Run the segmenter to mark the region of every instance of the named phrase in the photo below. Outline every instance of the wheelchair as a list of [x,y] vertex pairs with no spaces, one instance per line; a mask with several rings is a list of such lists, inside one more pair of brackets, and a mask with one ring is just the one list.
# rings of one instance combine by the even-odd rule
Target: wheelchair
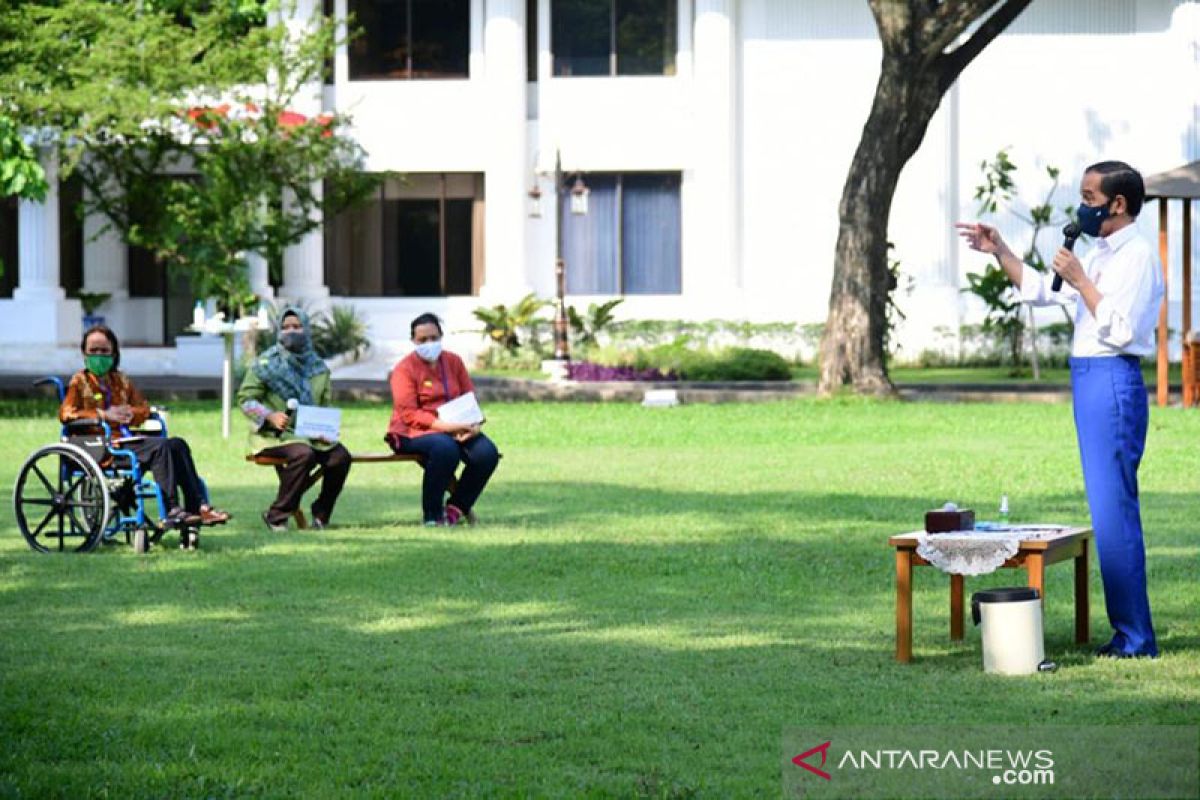
[[[164,522],[169,508],[155,480],[142,469],[134,452],[120,446],[122,440],[113,440],[111,427],[104,420],[83,420],[62,424],[60,441],[35,450],[20,468],[14,490],[14,511],[18,527],[29,546],[39,552],[63,551],[90,552],[101,543],[116,543],[122,538],[138,553],[144,553],[172,527]],[[167,436],[167,423],[160,409],[154,408],[144,427],[130,432],[130,437]],[[66,387],[57,376],[36,380],[34,386],[54,384],[61,405]],[[198,530],[192,526],[180,527],[181,546],[198,541]],[[158,521],[152,520],[147,513],[147,500],[156,502]],[[201,480],[201,491],[207,503],[207,485]]]

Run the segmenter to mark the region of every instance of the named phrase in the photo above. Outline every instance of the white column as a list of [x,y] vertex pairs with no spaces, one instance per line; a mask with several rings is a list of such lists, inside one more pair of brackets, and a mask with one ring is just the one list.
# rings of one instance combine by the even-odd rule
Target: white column
[[485,219],[485,279],[480,295],[502,301],[518,298],[531,290],[526,271],[526,194],[530,178],[526,169],[526,85],[525,0],[487,0],[484,28],[485,85],[489,150],[486,158],[485,179],[486,206]]
[[58,301],[66,297],[60,283],[59,186],[57,160],[43,157],[42,162],[48,187],[44,202],[21,199],[18,204],[18,286],[14,289],[13,299],[28,302]]
[[[58,346],[77,346],[82,332],[81,321],[82,310],[79,301],[66,298],[60,282],[59,215],[58,168],[53,156],[44,156],[42,160],[48,186],[45,202],[20,200],[18,207],[18,283],[11,300],[0,300],[0,348],[12,344]],[[40,351],[25,348],[14,354],[44,365]]]
[[684,285],[687,293],[728,302],[730,292],[740,290],[741,278],[739,237],[741,206],[737,148],[739,127],[737,33],[737,0],[696,0],[694,30],[692,39],[694,102],[697,138],[691,213],[689,217],[692,228],[683,232],[690,241],[690,268],[685,268]]
[[[306,302],[319,306],[326,303],[330,295],[328,288],[324,283],[324,251],[323,232],[320,227],[305,236],[300,242],[285,249],[283,260],[283,282],[279,290],[279,295],[284,298]],[[320,196],[320,187],[314,187],[314,191]]]
[[248,269],[248,277],[251,291],[263,300],[270,301],[274,299],[274,290],[270,283],[269,274],[269,268],[266,258],[257,253],[247,253],[246,258]]
[[[278,293],[283,297],[306,302],[321,306],[329,300],[329,289],[324,283],[324,253],[323,230],[319,227],[305,236],[300,242],[285,249],[283,260],[283,282]],[[293,11],[284,21],[290,31],[296,36],[301,36],[307,31],[314,13],[320,12],[321,6],[318,0],[298,0]],[[304,86],[295,97],[293,110],[311,117],[322,112],[322,87],[319,81]],[[318,184],[313,188],[317,198],[321,198],[321,188]]]

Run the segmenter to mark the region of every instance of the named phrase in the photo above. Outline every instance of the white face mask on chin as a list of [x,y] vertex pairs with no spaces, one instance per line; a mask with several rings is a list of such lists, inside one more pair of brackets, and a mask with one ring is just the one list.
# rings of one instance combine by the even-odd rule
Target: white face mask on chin
[[420,358],[431,363],[437,360],[442,351],[442,342],[439,340],[421,343],[415,346],[415,350]]

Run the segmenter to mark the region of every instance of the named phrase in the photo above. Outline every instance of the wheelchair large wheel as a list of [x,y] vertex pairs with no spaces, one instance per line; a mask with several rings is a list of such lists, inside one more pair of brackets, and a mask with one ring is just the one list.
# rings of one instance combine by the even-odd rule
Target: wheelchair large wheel
[[19,529],[31,548],[43,552],[72,550],[78,552],[89,552],[100,542],[112,510],[106,477],[93,458],[80,447],[65,443],[46,446],[34,452],[20,469],[14,491],[14,512]]

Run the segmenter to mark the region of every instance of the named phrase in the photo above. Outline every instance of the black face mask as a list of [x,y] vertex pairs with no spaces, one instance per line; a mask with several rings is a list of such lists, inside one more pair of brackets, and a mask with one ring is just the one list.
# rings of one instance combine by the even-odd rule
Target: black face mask
[[286,349],[294,353],[299,353],[305,350],[308,344],[308,335],[306,331],[302,330],[287,330],[280,333],[278,337],[279,343]]

